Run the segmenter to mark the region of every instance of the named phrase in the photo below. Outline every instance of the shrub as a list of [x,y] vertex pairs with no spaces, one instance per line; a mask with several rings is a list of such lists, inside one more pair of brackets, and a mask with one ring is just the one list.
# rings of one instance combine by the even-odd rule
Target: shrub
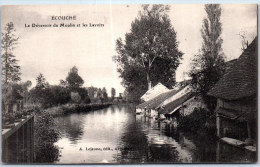
[[213,113],[203,108],[195,108],[193,112],[191,114],[181,118],[179,122],[179,127],[184,130],[194,132],[201,131],[215,133],[215,117],[213,117]]
[[35,138],[35,154],[36,156],[35,161],[39,163],[53,162],[53,161],[57,160],[59,155],[59,151],[57,147],[53,144],[58,140],[59,134],[55,124],[53,117],[48,113],[46,112],[40,112],[37,116],[35,120],[34,136]]

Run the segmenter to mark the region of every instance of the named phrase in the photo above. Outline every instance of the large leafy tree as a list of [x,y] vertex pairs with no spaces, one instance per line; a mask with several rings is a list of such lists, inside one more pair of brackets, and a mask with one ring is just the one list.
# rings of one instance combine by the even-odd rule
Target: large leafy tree
[[49,107],[53,105],[53,97],[50,90],[50,85],[47,83],[45,78],[43,74],[40,73],[37,77],[36,80],[36,86],[30,90],[29,94],[30,100],[33,103],[38,103],[44,108],[45,108]]
[[202,47],[200,53],[196,55],[193,61],[192,68],[190,72],[190,76],[192,77],[192,84],[196,91],[201,94],[204,99],[210,108],[212,103],[212,99],[207,96],[207,92],[211,89],[224,73],[225,65],[225,57],[222,50],[222,45],[223,41],[221,35],[222,29],[220,20],[221,14],[221,8],[219,4],[206,4],[205,9],[207,16],[203,21],[203,25],[201,30],[202,40],[203,38]]
[[13,51],[16,47],[18,43],[19,37],[16,37],[14,33],[16,31],[12,22],[8,23],[7,23],[2,34],[1,46],[2,48],[2,83],[6,84],[12,82],[16,83],[17,82],[21,80],[20,75],[21,75],[20,71],[20,67],[17,63],[18,61],[13,53]]
[[69,70],[71,71],[69,72],[67,77],[66,80],[68,84],[68,86],[72,89],[76,89],[82,86],[84,83],[83,79],[78,75],[78,70],[76,66],[75,66]]
[[117,62],[119,75],[123,80],[123,85],[128,89],[134,89],[139,95],[159,82],[161,82],[170,88],[175,82],[175,77],[173,76],[183,54],[178,49],[178,43],[176,39],[176,33],[168,16],[169,6],[159,5],[143,5],[138,17],[131,23],[131,31],[125,35],[125,42],[120,37],[116,42],[116,47],[117,55],[113,58]]

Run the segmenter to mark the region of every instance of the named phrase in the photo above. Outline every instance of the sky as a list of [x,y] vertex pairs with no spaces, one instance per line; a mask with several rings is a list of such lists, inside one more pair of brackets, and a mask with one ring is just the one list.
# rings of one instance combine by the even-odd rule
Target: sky
[[[138,13],[141,9],[141,5],[65,5],[11,6],[3,6],[1,10],[2,14],[1,26],[2,30],[6,23],[13,22],[16,29],[16,35],[19,36],[19,46],[13,51],[21,67],[22,77],[22,81],[30,80],[35,86],[35,79],[41,72],[50,84],[59,84],[59,80],[66,78],[70,69],[74,66],[78,68],[79,74],[85,82],[84,86],[106,87],[109,94],[112,87],[116,89],[117,94],[124,91],[124,89],[116,69],[116,65],[112,60],[113,55],[116,55],[115,46],[115,41],[119,38],[124,39],[126,33],[130,32],[131,22],[137,17]],[[190,5],[184,4],[175,4],[170,6],[170,12],[168,13],[174,28],[177,33],[177,40],[179,43],[179,50],[184,53],[181,63],[176,72],[176,80],[181,81],[188,78],[186,73],[190,70],[190,64],[194,55],[198,53],[201,47],[202,40],[200,31],[202,26],[202,22],[206,15],[203,4],[194,4]],[[222,12],[221,18],[222,26],[222,32],[221,36],[223,40],[222,49],[228,60],[234,59],[239,57],[241,53],[241,38],[237,34],[245,32],[246,38],[250,43],[257,34],[257,6],[252,4],[221,4]],[[69,24],[81,24],[81,27],[27,27],[24,25],[40,24],[38,25],[51,24],[56,24],[62,23]],[[52,20],[51,16],[76,16],[76,20]],[[82,23],[87,24],[102,24],[105,26],[99,27],[82,27]]]

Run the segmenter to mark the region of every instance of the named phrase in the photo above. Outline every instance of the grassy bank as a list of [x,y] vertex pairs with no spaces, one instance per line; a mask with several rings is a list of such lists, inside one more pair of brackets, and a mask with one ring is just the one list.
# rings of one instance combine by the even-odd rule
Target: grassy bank
[[90,104],[67,104],[54,107],[53,107],[46,109],[46,112],[50,114],[52,116],[56,116],[68,114],[72,113],[81,112],[87,112],[101,109],[109,107],[112,104],[110,103],[92,103]]

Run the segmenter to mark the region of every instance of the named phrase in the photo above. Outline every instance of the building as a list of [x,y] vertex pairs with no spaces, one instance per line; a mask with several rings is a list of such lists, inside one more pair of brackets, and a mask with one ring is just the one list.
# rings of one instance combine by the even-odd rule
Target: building
[[158,113],[156,110],[157,107],[163,102],[167,99],[172,96],[178,92],[178,90],[172,89],[160,94],[153,98],[140,104],[137,106],[136,107],[137,113],[145,113],[143,114],[151,117],[155,117],[159,114]]
[[158,84],[147,91],[141,98],[142,101],[148,101],[154,98],[162,93],[169,91],[169,89],[162,84],[160,83],[158,83]]
[[171,119],[175,117],[176,118],[184,117],[191,114],[194,110],[196,108],[206,108],[206,106],[201,97],[200,96],[196,96],[195,92],[193,91],[191,87],[190,82],[186,82],[188,83],[182,85],[182,87],[179,87],[179,89],[177,93],[167,99],[158,106],[157,109],[161,115],[162,114],[165,115],[166,118]]
[[[177,83],[175,87],[172,89],[165,92],[163,92],[155,97],[137,106],[137,113],[143,113],[144,111],[145,115],[147,115],[153,117],[165,118],[165,115],[168,115],[174,113],[176,108],[180,108],[182,104],[194,96],[194,92],[193,94],[192,91],[189,80],[184,82]],[[190,102],[187,108],[190,113]],[[184,115],[187,113],[186,110],[182,110],[186,112],[185,113]]]
[[213,96],[217,98],[216,117],[217,134],[219,138],[226,137],[242,140],[251,139],[256,139],[257,121],[257,74],[258,76],[257,67],[257,59],[258,55],[257,48],[257,38],[255,38],[248,48],[244,50],[242,54],[230,67],[225,73],[224,75],[209,92],[208,95]]

